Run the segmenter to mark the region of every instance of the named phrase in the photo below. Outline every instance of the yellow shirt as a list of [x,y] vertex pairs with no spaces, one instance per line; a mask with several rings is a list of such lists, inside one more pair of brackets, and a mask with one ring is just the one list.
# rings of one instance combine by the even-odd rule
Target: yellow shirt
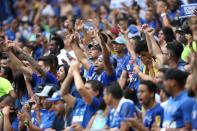
[[[188,61],[188,58],[190,55],[191,52],[192,52],[192,49],[193,49],[194,51],[197,52],[197,45],[196,45],[197,43],[194,40],[192,44],[192,47],[189,47],[188,43],[187,45],[183,45],[184,48],[181,56],[182,60],[184,60],[184,61]],[[191,49],[191,48],[193,48]]]
[[2,97],[4,95],[9,94],[10,91],[14,90],[10,82],[6,79],[2,77],[0,77],[0,97]]
[[[154,78],[156,73],[158,72],[158,70],[156,66],[158,65],[158,61],[156,60],[152,60],[153,68],[153,70],[154,74],[149,73],[151,72],[149,71],[148,71],[146,66],[144,64],[143,67],[144,65],[143,72],[143,73],[148,75],[152,77],[153,78]],[[155,75],[154,76],[153,76],[151,75]]]

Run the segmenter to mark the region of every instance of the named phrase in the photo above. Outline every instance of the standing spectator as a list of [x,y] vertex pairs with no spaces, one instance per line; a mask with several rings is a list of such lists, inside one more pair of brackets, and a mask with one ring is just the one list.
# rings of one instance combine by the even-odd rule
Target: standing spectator
[[[89,121],[94,114],[97,110],[101,102],[100,101],[101,95],[102,97],[103,88],[102,84],[100,82],[93,80],[88,81],[84,84],[82,79],[80,75],[79,67],[78,63],[73,63],[70,68],[68,74],[63,83],[61,87],[61,95],[68,105],[69,106],[71,107],[73,111],[72,112],[71,127],[69,127],[69,129],[71,128],[76,129],[80,127],[81,129],[86,128]],[[74,79],[76,87],[80,94],[82,98],[77,98],[68,93],[68,88],[72,81],[72,80],[74,76]]]
[[192,116],[191,111],[192,113],[192,108],[195,102],[195,100],[189,97],[187,93],[184,89],[185,82],[187,77],[187,73],[181,71],[177,69],[169,69],[165,74],[165,78],[164,83],[166,92],[170,94],[171,95],[168,100],[167,103],[164,108],[164,115],[163,128],[175,128],[173,129],[182,128],[187,130],[191,130],[192,128]]
[[[122,94],[122,91],[118,83],[116,82],[112,82],[105,88],[104,95],[104,99],[107,105],[110,106],[110,111],[107,119],[107,123],[105,128],[108,129],[119,129],[121,125],[121,122],[123,122],[125,118],[129,118],[134,117],[137,115],[137,112],[135,107],[133,101],[129,100],[130,99],[125,99]],[[124,127],[127,128],[128,130],[128,127]]]
[[123,69],[123,64],[124,66],[126,62],[127,63],[130,59],[129,55],[127,54],[126,45],[127,43],[125,42],[127,42],[125,38],[123,37],[125,36],[120,36],[116,38],[114,38],[116,39],[112,41],[113,45],[114,52],[117,53],[111,57],[114,57],[116,59],[117,63],[117,65],[115,69],[117,78],[119,79],[122,73]]

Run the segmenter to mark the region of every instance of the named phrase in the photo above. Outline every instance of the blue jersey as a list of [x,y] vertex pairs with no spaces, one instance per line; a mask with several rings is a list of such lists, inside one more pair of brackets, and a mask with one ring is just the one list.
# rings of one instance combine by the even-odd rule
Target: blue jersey
[[15,102],[15,106],[17,109],[21,109],[23,105],[24,105],[27,100],[28,102],[29,96],[28,98],[28,93],[26,92],[20,97],[22,98],[17,98]]
[[120,128],[120,126],[121,122],[122,122],[127,118],[135,117],[137,113],[136,109],[132,101],[128,99],[122,98],[119,103],[118,107],[115,109],[111,109],[108,116],[107,121],[107,126],[110,128],[118,128],[116,129]]
[[19,123],[18,117],[15,116],[13,119],[11,125],[12,123],[12,129],[13,127],[14,131],[18,131],[18,127]]
[[104,86],[108,85],[109,83],[118,80],[116,79],[116,75],[115,70],[111,76],[108,75],[106,71],[104,71],[100,74],[99,75],[95,73],[97,72],[94,71],[94,66],[91,66],[87,74],[87,80],[97,80],[101,82]]
[[[126,70],[127,71],[128,85],[129,88],[134,88],[137,92],[139,84],[140,83],[140,79],[136,73],[134,73],[133,69],[134,65],[129,61],[125,64],[124,65],[124,70]],[[136,60],[136,64],[139,66],[141,71],[143,71],[143,67],[144,67],[142,64],[141,60],[138,58]]]
[[182,128],[186,125],[184,124],[191,124],[192,120],[192,109],[195,102],[195,100],[193,98],[189,97],[186,91],[183,91],[174,98],[170,97],[167,102],[165,106],[163,107],[164,109],[164,114],[163,127],[166,128],[166,127],[171,128]]
[[76,98],[75,104],[73,108],[73,113],[72,111],[73,115],[71,124],[72,123],[80,123],[85,129],[87,125],[91,118],[95,113],[100,105],[100,102],[98,98],[94,97],[93,98],[92,103],[89,105],[85,103],[82,99],[78,98]]
[[146,21],[148,20],[140,18],[140,22],[143,26],[143,24],[148,24],[150,28],[155,29],[157,25],[156,20]]
[[49,72],[47,72],[45,76],[45,78],[40,77],[35,73],[32,74],[32,78],[33,84],[34,88],[33,86],[35,92],[37,92],[37,90],[38,86],[46,84],[54,84],[58,85],[58,81],[56,77],[51,73]]
[[192,129],[196,129],[197,131],[197,100],[194,106],[193,105],[192,118]]
[[115,55],[113,56],[112,57],[116,59],[117,63],[116,70],[115,68],[117,78],[119,79],[121,75],[124,68],[124,65],[130,61],[130,56],[125,54],[123,57],[119,57]]
[[56,113],[55,111],[49,111],[45,109],[41,109],[40,112],[41,120],[40,124],[37,119],[36,114],[34,111],[31,111],[31,115],[32,119],[31,120],[34,125],[42,129],[51,128],[52,128],[53,124],[55,119]]
[[189,64],[188,63],[181,59],[180,59],[177,64],[177,68],[182,71],[186,71],[185,66],[185,65]]
[[37,60],[42,56],[43,56],[43,50],[42,46],[39,46],[35,51],[35,53],[33,55],[34,59]]
[[143,122],[145,126],[145,127],[150,128],[151,128],[154,123],[157,123],[155,124],[160,126],[160,127],[162,126],[163,116],[163,108],[159,105],[161,104],[157,104],[152,108],[147,110],[144,115]]

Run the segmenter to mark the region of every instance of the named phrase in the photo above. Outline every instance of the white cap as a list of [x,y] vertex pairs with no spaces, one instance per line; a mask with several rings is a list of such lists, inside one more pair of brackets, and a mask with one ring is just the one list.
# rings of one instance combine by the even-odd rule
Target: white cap
[[48,97],[49,93],[53,87],[54,86],[48,85],[46,85],[42,91],[43,92],[37,93],[36,94],[37,96]]

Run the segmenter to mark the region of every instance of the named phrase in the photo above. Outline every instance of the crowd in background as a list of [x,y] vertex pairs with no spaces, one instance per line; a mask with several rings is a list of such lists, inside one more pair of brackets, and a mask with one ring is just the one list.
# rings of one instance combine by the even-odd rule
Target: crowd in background
[[193,16],[181,17],[182,13],[181,6],[189,4],[197,4],[197,0],[127,0],[121,4],[113,5],[117,1],[111,0],[0,0],[0,130],[7,131],[110,131],[193,131],[197,130],[197,16],[197,7],[193,12]]

